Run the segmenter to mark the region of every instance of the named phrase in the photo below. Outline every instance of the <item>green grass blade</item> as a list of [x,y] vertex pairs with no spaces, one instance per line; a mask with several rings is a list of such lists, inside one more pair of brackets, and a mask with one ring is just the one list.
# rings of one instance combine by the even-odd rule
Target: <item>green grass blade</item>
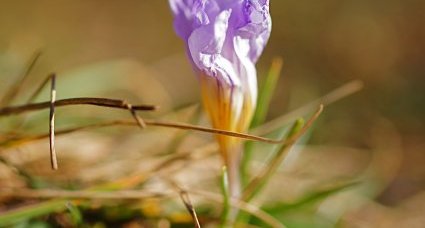
[[226,166],[223,166],[222,170],[221,181],[221,189],[223,197],[223,209],[221,217],[221,222],[222,222],[221,226],[223,227],[227,227],[228,222],[231,210],[229,188],[229,183],[227,170]]
[[0,214],[0,227],[6,226],[10,226],[19,222],[30,219],[36,217],[63,210],[65,208],[68,201],[64,200],[51,200],[45,202],[39,203],[35,205],[32,205],[21,208],[14,210],[8,211],[4,213]]
[[[260,125],[265,121],[269,108],[272,96],[273,96],[276,86],[281,74],[281,70],[283,65],[283,59],[279,57],[273,60],[272,64],[265,80],[260,87],[259,91],[258,96],[257,106],[254,115],[250,128],[254,128]],[[244,150],[244,154],[241,166],[241,170],[242,184],[245,185],[249,178],[249,163],[252,157],[253,142],[246,142]]]
[[[284,157],[282,157],[291,145],[284,145],[273,149],[278,151],[273,151],[274,155],[272,159],[270,160],[270,164],[276,167],[272,167],[267,170],[265,169],[262,174],[253,179],[247,186],[243,193],[242,200],[248,202],[258,194],[263,188],[267,183],[270,178],[274,172],[273,169],[277,169],[277,164],[280,164]],[[300,118],[295,121],[295,122],[290,129],[285,138],[288,139],[292,137],[300,131],[304,125],[304,120]],[[239,222],[246,223],[250,220],[250,215],[246,213],[240,213],[238,219]]]
[[256,127],[260,125],[265,121],[269,108],[270,103],[276,87],[278,81],[280,77],[283,64],[283,59],[279,57],[274,59],[267,76],[264,82],[261,86],[259,90],[257,105],[256,109],[250,128]]
[[69,214],[74,226],[78,226],[82,224],[83,222],[83,217],[81,212],[78,207],[73,204],[70,202],[68,202],[66,206],[69,212]]
[[299,200],[293,203],[281,203],[272,207],[266,208],[265,210],[270,213],[275,214],[280,214],[306,206],[310,206],[335,194],[352,187],[356,186],[361,183],[357,181],[350,181],[352,182],[348,182],[326,189],[317,191],[312,193],[305,196]]
[[[250,183],[245,190],[243,195],[243,199],[248,202],[260,192],[268,182],[283,160],[286,156],[287,152],[293,144],[286,144],[281,146],[277,152],[270,161],[266,169]],[[299,132],[303,127],[305,123],[304,119],[300,118],[295,121],[295,122],[292,126],[285,139],[290,139]]]

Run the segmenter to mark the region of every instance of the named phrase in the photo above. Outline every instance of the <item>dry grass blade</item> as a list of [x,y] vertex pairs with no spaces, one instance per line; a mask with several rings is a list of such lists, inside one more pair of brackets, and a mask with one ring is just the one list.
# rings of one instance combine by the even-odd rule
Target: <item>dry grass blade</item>
[[57,156],[55,146],[55,111],[56,91],[56,76],[55,74],[51,74],[50,79],[51,77],[51,97],[50,104],[49,125],[49,138],[50,154],[51,166],[53,170],[57,170],[58,168]]
[[25,170],[14,164],[8,160],[2,157],[0,157],[0,163],[1,163],[6,166],[15,173],[24,179],[28,185],[31,185],[32,179],[31,175],[25,171]]
[[[126,101],[115,99],[102,98],[84,97],[78,98],[71,98],[58,100],[54,103],[56,107],[73,105],[90,105],[106,107],[121,109],[124,109],[128,110],[128,104]],[[0,116],[15,115],[26,112],[45,109],[50,107],[50,102],[39,102],[41,103],[36,103],[18,106],[5,107],[0,109]],[[132,109],[138,111],[152,111],[157,109],[157,106],[151,105],[132,105]]]
[[186,208],[189,212],[190,213],[193,220],[196,228],[201,228],[201,226],[194,207],[193,204],[192,204],[188,194],[186,191],[180,191],[180,197],[182,200]]
[[[152,120],[144,120],[144,124],[148,126],[152,126],[172,128],[187,130],[191,130],[234,137],[240,138],[246,140],[255,141],[273,144],[280,144],[287,145],[292,143],[296,138],[296,134],[294,138],[285,139],[281,139],[277,140],[253,135],[218,129],[211,128],[188,124],[181,123],[167,122]],[[56,131],[56,135],[63,135],[84,130],[94,129],[98,128],[114,126],[140,126],[140,123],[132,121],[124,120],[117,120],[108,122],[93,124],[80,127],[72,128],[61,130]],[[30,136],[26,137],[9,139],[4,142],[0,142],[4,147],[13,147],[17,146],[37,140],[46,138],[50,134],[40,134],[42,135]]]
[[154,126],[165,127],[181,129],[186,130],[191,130],[209,133],[222,135],[240,138],[246,140],[263,142],[267,143],[276,144],[284,143],[284,141],[267,138],[253,135],[231,131],[224,130],[205,127],[188,124],[180,123],[176,123],[160,121],[150,120],[146,120],[146,124],[149,125]]
[[37,51],[34,55],[21,79],[15,82],[5,94],[1,100],[0,101],[0,107],[10,104],[10,103],[16,96],[20,91],[24,83],[27,79],[31,71],[37,62],[41,55],[41,51]]
[[318,118],[321,114],[323,111],[324,107],[323,103],[322,105],[321,103],[316,111],[301,130],[290,138],[285,141],[287,142],[283,145],[291,145],[301,137],[312,125]]
[[318,109],[301,129],[295,134],[287,140],[287,144],[282,145],[282,149],[281,150],[278,157],[272,160],[270,164],[265,167],[260,174],[255,177],[248,185],[244,191],[242,199],[247,200],[251,198],[258,188],[263,182],[264,178],[271,176],[277,169],[282,162],[286,155],[286,153],[291,147],[312,125],[317,119],[323,111],[324,106],[320,105]]
[[178,191],[181,199],[191,216],[194,221],[195,225],[196,228],[201,228],[200,223],[193,205],[191,202],[190,198],[187,191],[186,191],[182,188],[173,180],[169,178],[164,178],[168,183]]
[[355,80],[347,83],[330,92],[322,97],[308,103],[284,115],[270,121],[254,129],[251,133],[257,135],[264,135],[269,133],[273,131],[278,126],[282,126],[286,123],[295,119],[315,109],[321,104],[326,106],[346,97],[359,91],[363,88],[363,82],[359,80]]
[[32,198],[56,198],[79,199],[134,199],[157,198],[161,198],[173,196],[173,192],[162,192],[135,190],[106,191],[80,190],[62,190],[40,189],[36,190],[30,189],[0,189],[0,197]]

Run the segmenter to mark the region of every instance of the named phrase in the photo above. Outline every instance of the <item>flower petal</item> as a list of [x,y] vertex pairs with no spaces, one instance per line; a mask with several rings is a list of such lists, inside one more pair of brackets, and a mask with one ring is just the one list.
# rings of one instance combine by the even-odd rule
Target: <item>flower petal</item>
[[248,55],[253,62],[257,61],[267,43],[270,36],[271,30],[271,19],[269,9],[269,0],[245,0],[244,13],[246,25],[238,29],[236,36],[249,40],[250,50]]
[[234,65],[227,59],[222,56],[223,47],[226,37],[231,10],[227,10],[222,12],[210,23],[194,30],[188,40],[188,48],[191,54],[192,60],[199,70],[209,76],[215,77],[223,83],[227,83],[228,85],[235,86],[240,85],[238,77],[234,69]]

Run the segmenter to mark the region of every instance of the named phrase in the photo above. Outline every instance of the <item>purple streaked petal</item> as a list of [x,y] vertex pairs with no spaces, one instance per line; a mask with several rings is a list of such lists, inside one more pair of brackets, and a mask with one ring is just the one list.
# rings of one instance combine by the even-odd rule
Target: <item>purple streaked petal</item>
[[245,19],[247,23],[242,27],[237,30],[236,36],[240,36],[241,38],[249,40],[250,47],[249,56],[253,62],[257,61],[268,41],[271,31],[271,20],[269,10],[269,0],[246,0],[243,10]]
[[210,76],[216,77],[221,81],[233,85],[238,84],[238,77],[235,71],[234,66],[230,61],[222,56],[222,52],[229,24],[228,24],[231,13],[231,10],[221,12],[221,13],[213,20],[208,24],[195,29],[190,36],[188,40],[188,46],[193,62],[199,70]]
[[186,0],[169,0],[169,4],[175,18],[174,21],[174,27],[177,34],[179,36],[183,39],[185,39],[189,36],[192,31],[191,25],[190,21],[191,21],[193,17],[192,12],[192,7],[193,3],[189,3],[192,1]]

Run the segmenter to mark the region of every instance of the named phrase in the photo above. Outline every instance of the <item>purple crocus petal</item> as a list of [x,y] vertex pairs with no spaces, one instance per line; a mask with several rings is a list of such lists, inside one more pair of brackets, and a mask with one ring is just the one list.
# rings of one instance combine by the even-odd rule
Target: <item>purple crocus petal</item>
[[192,30],[191,25],[191,21],[193,20],[192,7],[193,3],[189,3],[194,1],[184,0],[169,0],[169,4],[172,11],[175,17],[174,22],[174,27],[177,34],[179,36],[183,39],[187,39],[187,37],[191,34]]
[[227,10],[222,12],[208,24],[200,27],[194,30],[188,39],[188,48],[193,62],[196,66],[198,70],[204,73],[208,76],[216,77],[220,81],[229,85],[236,86],[234,85],[240,86],[239,79],[232,63],[227,59],[222,56],[222,52],[229,24],[228,24],[231,13],[231,10]]
[[172,11],[175,17],[174,22],[174,28],[176,32],[183,40],[187,40],[190,35],[194,29],[198,28],[199,26],[204,25],[209,23],[209,16],[218,14],[220,10],[218,6],[214,1],[204,0],[169,0],[169,4]]
[[269,0],[246,0],[243,10],[246,23],[243,27],[239,28],[235,36],[240,36],[241,38],[249,40],[250,47],[249,56],[253,62],[257,61],[267,43],[270,36],[271,30],[271,19],[269,11]]

